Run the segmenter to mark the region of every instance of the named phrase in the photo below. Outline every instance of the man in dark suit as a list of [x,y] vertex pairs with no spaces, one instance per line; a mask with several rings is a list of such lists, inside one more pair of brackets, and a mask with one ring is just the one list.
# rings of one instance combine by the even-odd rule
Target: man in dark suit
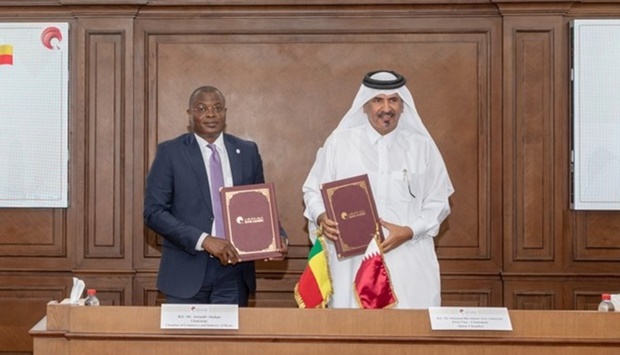
[[161,259],[157,283],[158,289],[165,294],[168,303],[199,303],[248,305],[249,296],[256,288],[254,263],[241,261],[235,248],[215,227],[218,217],[215,208],[220,208],[219,197],[211,191],[213,167],[209,163],[213,155],[219,155],[224,186],[244,185],[264,183],[262,161],[256,143],[223,133],[226,125],[226,107],[224,95],[216,87],[205,86],[197,89],[191,94],[187,111],[191,132],[158,145],[157,153],[147,177],[144,206],[144,217],[146,225],[164,237]]

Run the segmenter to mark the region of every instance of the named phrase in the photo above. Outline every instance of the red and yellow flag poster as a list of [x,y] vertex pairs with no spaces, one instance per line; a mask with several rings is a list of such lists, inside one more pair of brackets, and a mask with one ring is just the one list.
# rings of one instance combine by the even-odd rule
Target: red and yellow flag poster
[[298,304],[299,308],[325,308],[333,291],[328,266],[328,262],[324,244],[323,237],[318,237],[309,253],[308,259],[308,263],[306,267],[294,289],[295,297]]
[[1,45],[0,46],[0,65],[13,65],[13,45],[3,44]]

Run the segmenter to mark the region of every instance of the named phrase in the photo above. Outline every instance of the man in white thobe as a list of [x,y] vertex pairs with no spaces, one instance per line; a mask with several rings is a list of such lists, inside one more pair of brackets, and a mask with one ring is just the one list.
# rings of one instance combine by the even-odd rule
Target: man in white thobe
[[439,266],[434,247],[434,237],[438,234],[440,225],[450,212],[448,198],[454,191],[439,150],[419,117],[411,94],[405,85],[406,79],[394,71],[375,71],[366,75],[351,107],[317,153],[315,162],[303,186],[305,209],[304,214],[308,221],[309,232],[312,243],[316,242],[317,232],[325,236],[333,288],[333,294],[327,307],[334,308],[359,308],[354,291],[353,283],[363,255],[338,259],[333,241],[338,237],[337,224],[326,216],[319,186],[324,183],[364,174],[368,175],[385,238],[381,246],[398,302],[394,307],[401,309],[420,309],[441,305]]

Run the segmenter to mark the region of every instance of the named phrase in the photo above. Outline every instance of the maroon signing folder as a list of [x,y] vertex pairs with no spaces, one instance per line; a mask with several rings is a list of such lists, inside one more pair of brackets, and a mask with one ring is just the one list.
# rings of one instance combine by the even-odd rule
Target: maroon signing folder
[[326,210],[327,217],[337,222],[340,238],[335,244],[339,258],[341,258],[363,254],[372,238],[377,234],[383,240],[383,234],[370,185],[368,175],[362,175],[322,184],[321,191]]
[[220,190],[225,226],[226,238],[234,245],[243,261],[281,257],[282,255],[279,251],[281,245],[279,221],[273,182],[261,184],[226,187]]

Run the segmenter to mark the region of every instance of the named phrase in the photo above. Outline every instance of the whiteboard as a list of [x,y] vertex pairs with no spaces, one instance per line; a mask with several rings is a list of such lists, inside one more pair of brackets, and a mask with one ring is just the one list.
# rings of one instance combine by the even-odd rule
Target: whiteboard
[[571,25],[571,118],[572,128],[571,151],[571,208],[578,210],[620,210],[620,20],[572,20]]
[[0,23],[0,207],[68,207],[68,87],[69,27],[68,23]]

